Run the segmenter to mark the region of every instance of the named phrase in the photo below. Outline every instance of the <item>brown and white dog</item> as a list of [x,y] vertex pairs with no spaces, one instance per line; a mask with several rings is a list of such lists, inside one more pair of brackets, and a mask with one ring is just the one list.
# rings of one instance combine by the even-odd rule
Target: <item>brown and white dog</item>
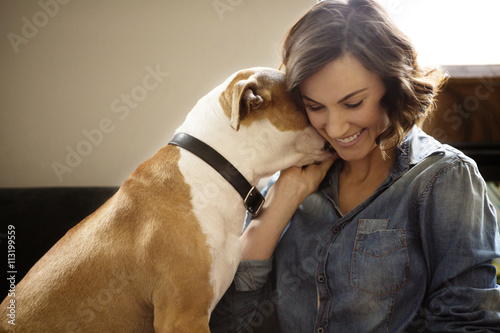
[[[154,156],[139,166],[114,196],[96,211],[73,228],[38,261],[16,288],[16,326],[7,323],[8,298],[1,304],[0,327],[2,332],[209,332],[208,324],[211,312],[232,281],[241,255],[239,238],[245,218],[245,210],[240,195],[217,171],[187,150],[168,144]],[[189,134],[208,144],[232,163],[251,184],[255,185],[261,179],[287,167],[307,165],[331,157],[322,138],[308,123],[305,113],[297,108],[285,88],[283,73],[267,68],[253,68],[235,73],[222,84],[200,99],[177,131]]]

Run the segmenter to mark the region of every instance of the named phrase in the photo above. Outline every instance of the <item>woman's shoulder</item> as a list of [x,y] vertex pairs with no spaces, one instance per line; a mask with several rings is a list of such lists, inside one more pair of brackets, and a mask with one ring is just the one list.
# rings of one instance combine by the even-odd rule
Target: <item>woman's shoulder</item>
[[444,168],[455,168],[465,167],[475,169],[477,169],[477,165],[475,161],[461,151],[448,144],[441,143],[418,128],[413,130],[409,137],[408,144],[408,164],[410,168],[420,165],[424,166],[424,170],[430,172],[442,170]]
[[410,139],[408,171],[406,176],[414,179],[424,187],[428,189],[438,182],[443,184],[460,186],[460,183],[472,182],[478,184],[484,184],[484,181],[474,160],[459,150],[450,145],[441,143],[421,130],[416,130]]

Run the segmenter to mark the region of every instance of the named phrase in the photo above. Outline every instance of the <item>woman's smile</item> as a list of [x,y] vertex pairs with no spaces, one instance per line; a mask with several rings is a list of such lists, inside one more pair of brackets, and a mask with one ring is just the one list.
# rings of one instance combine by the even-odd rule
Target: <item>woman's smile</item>
[[352,146],[356,144],[356,143],[360,141],[361,135],[364,131],[366,129],[363,129],[352,135],[342,138],[337,138],[336,140],[339,145],[345,148],[351,147]]

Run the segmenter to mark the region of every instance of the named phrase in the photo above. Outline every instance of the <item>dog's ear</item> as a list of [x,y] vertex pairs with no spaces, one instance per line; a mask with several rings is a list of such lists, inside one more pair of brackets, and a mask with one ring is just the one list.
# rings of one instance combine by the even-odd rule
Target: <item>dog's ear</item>
[[258,82],[254,76],[250,76],[248,79],[239,81],[233,86],[233,90],[231,108],[230,124],[235,130],[239,130],[240,123],[248,114],[250,110],[257,109],[263,105],[264,100],[257,92]]

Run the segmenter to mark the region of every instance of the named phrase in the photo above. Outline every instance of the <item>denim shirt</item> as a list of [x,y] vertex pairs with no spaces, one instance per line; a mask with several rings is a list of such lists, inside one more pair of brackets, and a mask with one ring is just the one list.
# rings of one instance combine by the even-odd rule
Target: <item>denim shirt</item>
[[265,332],[285,332],[450,332],[500,332],[500,289],[496,282],[496,270],[491,260],[500,256],[500,240],[494,209],[487,197],[485,184],[474,161],[449,146],[441,144],[415,126],[397,150],[396,158],[388,177],[368,199],[347,214],[343,214],[338,206],[338,176],[343,164],[340,160],[333,165],[317,191],[308,197],[295,213],[276,247],[273,258],[267,261],[241,261],[233,283],[212,314],[211,324],[212,332]]

